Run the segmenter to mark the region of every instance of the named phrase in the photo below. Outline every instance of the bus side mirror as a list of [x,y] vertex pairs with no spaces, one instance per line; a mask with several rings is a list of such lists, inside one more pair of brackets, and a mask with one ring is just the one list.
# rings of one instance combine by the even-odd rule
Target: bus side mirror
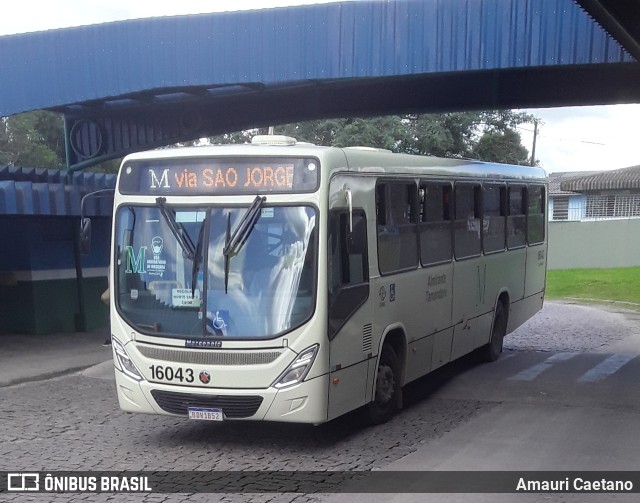
[[102,198],[107,197],[112,198],[114,194],[114,189],[103,189],[85,194],[82,198],[80,204],[80,222],[79,245],[79,250],[82,255],[87,255],[90,253],[91,245],[91,220],[89,217],[85,217],[85,202],[90,198],[95,198],[93,197]]
[[90,253],[91,245],[91,218],[85,217],[81,219],[79,241],[80,254],[84,255],[88,255]]

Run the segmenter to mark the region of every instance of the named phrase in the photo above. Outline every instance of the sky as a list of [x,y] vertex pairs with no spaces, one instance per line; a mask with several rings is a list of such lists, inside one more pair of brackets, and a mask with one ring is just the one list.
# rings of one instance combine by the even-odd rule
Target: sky
[[[637,144],[638,138],[638,119],[640,119],[640,104],[539,109],[530,109],[525,111],[542,120],[538,133],[536,148],[536,158],[540,160],[540,165],[549,172],[568,171],[608,170],[640,165],[640,151]],[[523,145],[531,152],[533,140],[533,124],[519,127]]]
[[[603,106],[527,110],[542,121],[537,140],[536,157],[547,172],[616,169],[640,164],[640,152],[637,147],[637,123],[640,116],[640,105],[609,105]],[[97,0],[22,0],[3,3],[0,19],[0,35],[20,33],[155,16],[167,16],[275,7],[316,3],[326,3],[339,0]],[[520,131],[523,144],[530,152],[533,140],[533,125],[523,125]]]

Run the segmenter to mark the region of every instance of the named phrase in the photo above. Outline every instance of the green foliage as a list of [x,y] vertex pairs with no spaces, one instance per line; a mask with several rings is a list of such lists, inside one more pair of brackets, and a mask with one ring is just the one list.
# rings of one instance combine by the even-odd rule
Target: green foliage
[[[276,126],[275,133],[294,137],[298,140],[326,146],[368,146],[387,149],[395,152],[446,157],[473,158],[488,161],[521,164],[527,163],[528,153],[515,129],[517,125],[533,121],[535,117],[524,113],[506,110],[500,111],[467,112],[436,114],[416,114],[400,116],[387,116],[364,119],[356,118],[319,120]],[[266,134],[264,130],[251,130],[217,136],[210,139],[212,143],[248,143],[254,134]]]
[[122,159],[123,158],[114,159],[100,163],[85,169],[89,172],[106,173],[110,173],[115,174],[118,172]]
[[[277,126],[274,132],[319,145],[344,147],[357,145],[383,148],[396,152],[446,157],[475,158],[488,161],[522,164],[527,162],[528,152],[521,143],[519,135],[515,129],[517,125],[533,121],[534,117],[527,114],[506,110],[500,111],[466,112],[435,114],[415,114],[369,118],[349,118],[320,120]],[[0,165],[13,164],[18,166],[60,168],[65,167],[63,119],[60,115],[45,111],[37,111],[0,119]],[[246,131],[232,132],[210,138],[211,143],[249,143],[255,134],[267,134],[266,128]],[[112,160],[88,169],[95,171],[116,173],[121,160]],[[195,141],[181,144],[188,145],[196,143]]]
[[528,151],[521,143],[521,139],[519,134],[514,130],[508,129],[504,131],[490,131],[485,133],[478,141],[472,151],[472,157],[486,161],[501,162],[512,164],[527,164],[528,160]]
[[[50,168],[66,168],[65,155],[64,125],[63,116],[52,112],[43,111],[35,111],[0,119],[0,166],[11,164],[23,167]],[[94,172],[116,173],[121,161],[117,159],[98,164],[86,170]]]
[[19,166],[55,168],[60,168],[64,166],[64,132],[62,116],[51,112],[43,111],[36,111],[0,119],[0,165],[13,164]]
[[[237,132],[227,133],[208,138],[212,144],[239,144],[250,143],[252,137],[258,134],[262,134],[266,133],[258,129],[254,129],[250,130],[242,131]],[[179,144],[179,146],[187,146],[184,144]]]

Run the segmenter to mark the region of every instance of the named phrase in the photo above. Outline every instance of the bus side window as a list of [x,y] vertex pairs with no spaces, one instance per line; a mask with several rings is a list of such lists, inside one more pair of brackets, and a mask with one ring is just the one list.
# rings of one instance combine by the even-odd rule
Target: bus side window
[[369,294],[369,285],[366,222],[366,216],[362,210],[353,210],[353,229],[350,230],[349,214],[345,211],[333,211],[330,218],[329,241],[329,337],[333,338],[348,319],[366,300]]
[[483,246],[485,253],[489,253],[504,250],[506,242],[506,186],[503,184],[494,184],[488,183],[484,185],[483,200]]
[[397,181],[378,183],[376,190],[377,225],[378,258],[380,273],[385,274],[416,268],[418,263],[418,257],[417,224],[418,220],[417,189],[416,184]]
[[461,183],[457,182],[455,186],[455,207],[454,240],[455,255],[457,259],[481,255],[481,189],[479,184],[469,183]]
[[543,242],[545,238],[544,232],[545,222],[545,190],[543,185],[530,185],[528,193],[527,214],[527,238],[529,244],[537,244]]
[[507,218],[507,245],[509,249],[520,247],[526,245],[526,210],[527,190],[525,186],[519,185],[509,185],[508,190],[508,206],[509,212]]
[[420,189],[421,199],[421,215],[419,228],[420,238],[421,261],[423,266],[450,261],[452,257],[452,236],[453,224],[451,212],[452,188],[450,183],[427,182],[422,184]]

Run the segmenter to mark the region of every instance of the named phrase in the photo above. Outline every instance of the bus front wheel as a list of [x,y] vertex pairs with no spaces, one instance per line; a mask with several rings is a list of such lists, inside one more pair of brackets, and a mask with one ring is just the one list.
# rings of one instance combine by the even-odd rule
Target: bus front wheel
[[378,363],[375,393],[374,400],[368,404],[365,409],[365,414],[367,422],[371,424],[381,424],[388,421],[393,415],[396,409],[399,400],[400,388],[400,378],[398,358],[394,349],[390,344],[384,344]]

